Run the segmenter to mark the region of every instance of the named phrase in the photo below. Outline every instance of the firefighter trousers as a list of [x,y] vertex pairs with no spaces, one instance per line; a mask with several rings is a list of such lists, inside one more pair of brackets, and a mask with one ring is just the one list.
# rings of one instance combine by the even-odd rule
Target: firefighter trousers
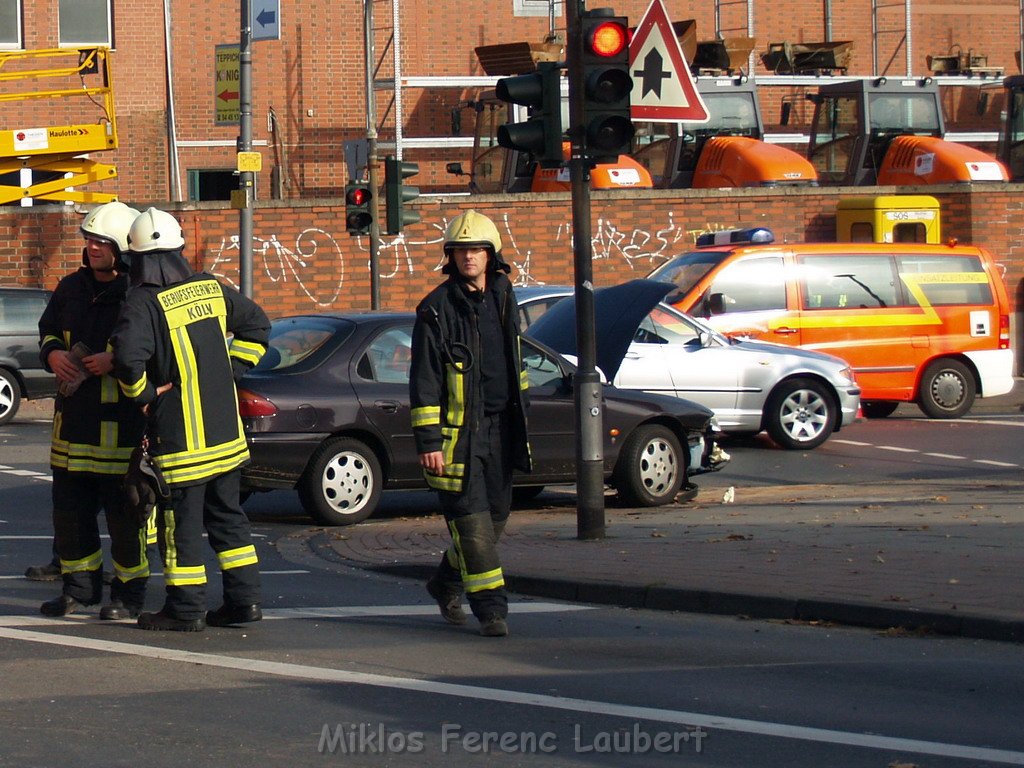
[[55,544],[61,567],[64,594],[84,604],[94,604],[102,601],[103,552],[101,547],[98,518],[101,509],[105,514],[115,577],[111,584],[111,598],[120,600],[129,605],[141,607],[145,599],[146,585],[150,570],[146,552],[146,533],[124,510],[121,477],[69,471],[53,468],[52,496]]
[[511,437],[507,419],[502,413],[483,417],[479,429],[471,435],[471,449],[462,493],[439,492],[440,501],[452,539],[452,544],[443,556],[433,579],[441,584],[446,592],[455,596],[464,590],[473,614],[482,621],[495,617],[506,618],[508,611],[508,603],[497,545],[510,513],[512,484],[511,452]]
[[188,621],[206,617],[206,581],[204,528],[210,545],[216,553],[222,576],[224,603],[230,607],[260,603],[260,584],[256,551],[251,539],[249,522],[240,504],[240,470],[234,470],[217,476],[200,485],[171,486],[171,498],[166,507],[157,512],[158,539],[164,566],[166,593],[164,612],[175,618]]

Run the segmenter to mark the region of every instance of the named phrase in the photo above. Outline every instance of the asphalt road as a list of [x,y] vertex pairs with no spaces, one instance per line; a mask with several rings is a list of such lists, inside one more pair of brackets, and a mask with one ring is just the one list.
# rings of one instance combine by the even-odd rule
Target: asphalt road
[[[442,623],[418,582],[348,567],[341,562],[292,559],[289,542],[309,526],[288,494],[268,494],[252,510],[268,619],[245,629],[212,629],[194,636],[143,632],[130,623],[101,623],[93,615],[47,622],[36,611],[57,587],[21,579],[25,565],[45,561],[49,548],[47,424],[18,421],[0,432],[0,766],[58,765],[177,766],[184,760],[217,766],[310,765],[470,766],[474,765],[923,766],[1023,765],[1024,674],[1018,645],[848,629],[517,599],[511,638],[490,640]],[[819,454],[768,451],[756,441],[733,446],[735,474],[714,476],[713,483],[738,484],[781,475],[851,473],[850,467],[879,466],[892,473],[1020,472],[988,462],[1010,463],[1015,447],[985,447],[985,424],[948,430],[945,424],[901,420],[858,426]],[[431,506],[427,494],[393,495],[388,501],[393,515]],[[982,452],[958,463],[924,455],[959,438],[958,453]],[[158,607],[162,584],[156,575],[149,599]],[[219,604],[217,578],[212,579],[210,603]],[[917,453],[885,451],[887,444]]]

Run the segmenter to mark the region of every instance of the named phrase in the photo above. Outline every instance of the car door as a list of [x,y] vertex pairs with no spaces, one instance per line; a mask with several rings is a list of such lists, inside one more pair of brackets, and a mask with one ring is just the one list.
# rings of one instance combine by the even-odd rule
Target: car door
[[557,356],[523,338],[522,343],[523,362],[529,378],[529,392],[528,429],[533,471],[530,475],[517,476],[516,484],[559,482],[572,482],[575,476],[575,417],[573,392],[566,379],[564,367]]
[[413,323],[412,319],[379,328],[369,340],[363,352],[355,358],[355,369],[351,377],[352,384],[366,419],[385,441],[392,459],[392,470],[389,474],[389,480],[400,481],[415,480],[422,476],[411,427],[409,390],[409,377]]

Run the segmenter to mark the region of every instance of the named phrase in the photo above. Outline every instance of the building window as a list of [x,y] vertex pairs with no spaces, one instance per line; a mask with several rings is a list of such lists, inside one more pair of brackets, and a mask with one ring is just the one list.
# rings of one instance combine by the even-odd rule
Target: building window
[[22,17],[21,0],[0,0],[0,49],[22,49]]
[[563,0],[513,0],[513,15],[516,17],[528,17],[539,16],[546,17],[553,13],[556,18],[562,16],[564,3]]
[[58,12],[59,42],[60,46],[96,45],[108,47],[113,47],[112,30],[113,29],[111,0],[59,0]]
[[223,201],[231,199],[231,191],[239,189],[239,178],[237,172],[232,170],[189,169],[188,173],[189,201]]

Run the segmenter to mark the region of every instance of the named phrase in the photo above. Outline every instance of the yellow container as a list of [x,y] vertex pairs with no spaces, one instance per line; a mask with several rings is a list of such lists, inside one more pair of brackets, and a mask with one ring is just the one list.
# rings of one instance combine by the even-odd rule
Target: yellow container
[[941,239],[939,202],[934,197],[925,195],[884,195],[869,197],[841,198],[837,207],[837,241],[844,242],[919,243],[940,243]]

